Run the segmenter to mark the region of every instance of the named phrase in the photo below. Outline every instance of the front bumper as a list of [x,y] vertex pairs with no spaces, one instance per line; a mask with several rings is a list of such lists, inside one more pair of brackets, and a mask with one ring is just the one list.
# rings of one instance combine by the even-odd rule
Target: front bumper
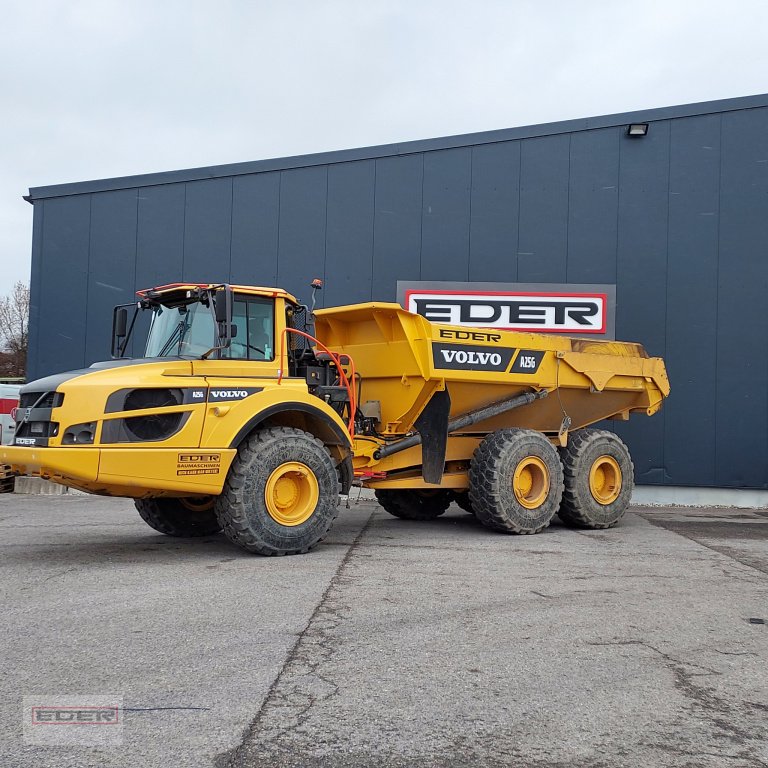
[[13,472],[23,475],[38,476],[58,483],[94,493],[114,496],[143,497],[155,495],[220,494],[230,465],[236,453],[234,449],[213,450],[168,448],[72,447],[45,447],[1,446],[0,451],[1,463],[10,465]]
[[83,447],[73,448],[59,448],[12,446],[1,446],[0,451],[2,463],[10,465],[14,472],[23,475],[39,476],[47,479],[68,478],[81,480],[94,483],[98,477],[100,449]]

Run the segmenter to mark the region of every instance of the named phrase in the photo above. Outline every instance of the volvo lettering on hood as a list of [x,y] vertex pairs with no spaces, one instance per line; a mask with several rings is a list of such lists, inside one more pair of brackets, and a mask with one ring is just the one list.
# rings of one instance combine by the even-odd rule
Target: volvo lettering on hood
[[607,294],[526,292],[467,292],[434,289],[406,291],[406,309],[436,323],[483,328],[495,328],[526,331],[574,333],[579,334],[602,334],[606,332],[607,312]]
[[252,388],[234,389],[220,389],[214,388],[210,389],[208,398],[209,402],[235,401],[244,399],[251,395],[262,391],[263,387],[250,387]]

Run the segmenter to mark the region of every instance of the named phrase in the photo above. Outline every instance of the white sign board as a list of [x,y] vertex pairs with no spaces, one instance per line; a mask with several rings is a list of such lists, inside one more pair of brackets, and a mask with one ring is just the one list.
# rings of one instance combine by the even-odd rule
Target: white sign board
[[398,282],[398,299],[404,308],[436,323],[471,327],[567,334],[577,336],[597,336],[613,338],[614,328],[615,286],[527,284],[450,283],[432,282]]

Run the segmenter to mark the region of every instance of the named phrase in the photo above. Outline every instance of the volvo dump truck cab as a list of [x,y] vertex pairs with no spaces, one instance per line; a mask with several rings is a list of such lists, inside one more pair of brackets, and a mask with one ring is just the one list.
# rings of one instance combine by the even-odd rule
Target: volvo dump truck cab
[[[588,428],[603,418],[626,419],[634,412],[655,413],[670,390],[662,360],[648,357],[641,345],[436,325],[393,304],[371,303],[312,311],[281,289],[220,284],[172,284],[139,292],[135,303],[114,308],[112,360],[29,383],[21,391],[14,445],[0,450],[15,473],[37,475],[90,493],[133,498],[143,519],[156,530],[172,536],[209,535],[219,531],[248,551],[271,555],[307,552],[325,537],[354,481],[373,489],[387,512],[404,519],[433,519],[455,502],[490,528],[508,533],[535,533],[547,526],[555,513],[572,525],[607,528],[619,520],[629,503],[633,471],[628,449],[612,432]],[[144,312],[152,316],[146,341],[135,338]],[[131,348],[142,348],[142,357],[127,357]]]

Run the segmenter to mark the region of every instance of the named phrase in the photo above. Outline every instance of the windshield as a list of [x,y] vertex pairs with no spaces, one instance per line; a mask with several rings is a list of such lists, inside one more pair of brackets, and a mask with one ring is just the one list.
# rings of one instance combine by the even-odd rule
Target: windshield
[[[210,308],[197,301],[185,305],[170,307],[159,305],[154,309],[146,349],[146,358],[174,356],[199,358],[212,350],[219,342],[216,336],[214,319]],[[272,299],[237,294],[233,303],[231,346],[217,352],[217,357],[233,359],[274,360],[274,303]]]
[[214,321],[210,309],[197,301],[187,305],[172,308],[159,306],[154,310],[146,348],[146,357],[183,356],[199,357],[207,352],[215,345],[214,330]]

